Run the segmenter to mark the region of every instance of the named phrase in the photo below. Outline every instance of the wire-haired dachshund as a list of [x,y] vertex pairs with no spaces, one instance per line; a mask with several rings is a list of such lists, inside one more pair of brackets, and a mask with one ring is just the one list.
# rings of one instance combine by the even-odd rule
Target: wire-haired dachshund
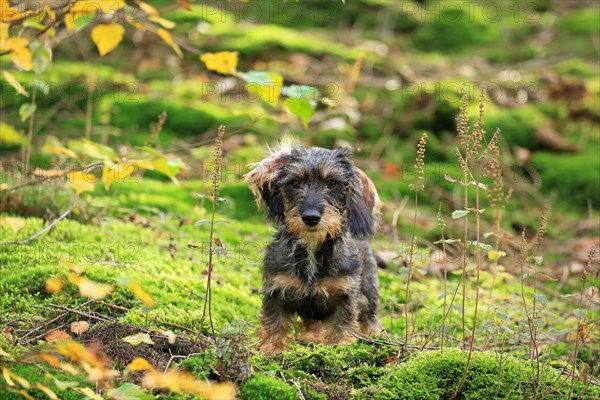
[[277,233],[267,249],[264,262],[263,301],[261,312],[261,350],[268,354],[285,351],[289,326],[299,315],[302,320],[301,342],[345,344],[355,341],[357,333],[369,334],[381,332],[382,328],[376,316],[379,303],[379,285],[376,262],[368,240],[375,232],[378,212],[380,204],[374,184],[351,160],[350,149],[346,147],[334,150],[282,145],[281,149],[272,152],[261,162],[253,164],[253,168],[245,177],[257,199],[257,203],[265,205],[267,217],[276,223]]

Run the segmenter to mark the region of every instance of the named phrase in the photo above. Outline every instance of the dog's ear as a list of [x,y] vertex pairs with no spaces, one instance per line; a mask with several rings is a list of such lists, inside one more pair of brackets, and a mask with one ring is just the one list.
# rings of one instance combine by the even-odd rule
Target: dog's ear
[[285,162],[285,156],[290,154],[290,149],[282,149],[275,152],[271,152],[269,156],[257,163],[252,164],[252,168],[244,177],[255,197],[258,206],[264,205],[266,208],[266,212],[268,219],[277,220],[283,216],[284,208],[280,193],[275,184],[278,172]]
[[351,186],[348,203],[347,219],[351,232],[357,237],[362,239],[371,237],[375,232],[379,215],[380,203],[377,191],[373,183],[363,171],[358,168],[354,167],[355,175],[351,182]]

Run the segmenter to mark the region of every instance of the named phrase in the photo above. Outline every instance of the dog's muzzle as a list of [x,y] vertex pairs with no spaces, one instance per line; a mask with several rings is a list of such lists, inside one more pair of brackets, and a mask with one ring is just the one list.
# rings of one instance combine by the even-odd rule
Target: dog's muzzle
[[313,209],[310,209],[303,211],[301,216],[302,220],[306,225],[311,227],[315,226],[320,222],[321,218],[321,213],[317,210]]

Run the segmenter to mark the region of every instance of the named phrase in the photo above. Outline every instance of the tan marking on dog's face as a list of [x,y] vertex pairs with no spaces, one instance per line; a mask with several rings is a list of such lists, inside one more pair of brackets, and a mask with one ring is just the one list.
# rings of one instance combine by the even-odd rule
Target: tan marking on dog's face
[[316,247],[323,243],[328,237],[333,238],[337,236],[340,231],[342,223],[342,218],[339,212],[330,205],[326,205],[322,214],[320,222],[315,226],[308,226],[304,223],[297,207],[292,208],[286,212],[284,220],[291,234],[300,238],[308,245],[312,248]]

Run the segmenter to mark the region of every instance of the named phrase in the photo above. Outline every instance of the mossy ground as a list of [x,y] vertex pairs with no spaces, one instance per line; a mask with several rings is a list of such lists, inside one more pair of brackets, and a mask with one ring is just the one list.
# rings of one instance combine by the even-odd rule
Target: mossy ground
[[[447,224],[446,238],[460,238],[463,224],[448,217],[460,204],[461,189],[445,180],[444,174],[457,175],[455,122],[461,85],[474,80],[491,83],[485,121],[489,133],[500,127],[507,175],[516,190],[500,224],[510,243],[517,243],[525,228],[528,238],[536,232],[542,203],[553,205],[546,237],[539,254],[545,258],[541,271],[560,281],[540,281],[534,294],[530,274],[524,294],[529,303],[535,299],[541,312],[536,323],[543,338],[539,390],[550,398],[565,398],[570,382],[559,376],[547,366],[565,367],[572,356],[578,321],[573,313],[582,285],[596,285],[592,278],[583,284],[577,276],[568,276],[571,266],[584,264],[589,246],[575,247],[573,240],[596,242],[598,213],[600,133],[598,126],[597,5],[579,9],[561,8],[558,1],[498,2],[506,19],[489,25],[481,6],[460,2],[418,1],[431,12],[423,15],[412,3],[372,0],[347,2],[300,2],[305,17],[296,22],[276,11],[272,19],[263,14],[261,24],[240,24],[234,8],[208,13],[198,4],[166,13],[194,45],[204,51],[239,50],[239,71],[266,70],[283,74],[287,84],[337,83],[337,90],[337,107],[320,107],[307,130],[295,120],[272,116],[258,104],[240,101],[239,92],[211,95],[205,79],[221,83],[221,76],[199,74],[197,55],[186,54],[182,64],[173,63],[169,48],[151,42],[144,51],[155,56],[148,65],[129,65],[133,46],[128,37],[104,62],[80,59],[80,51],[96,53],[90,40],[57,47],[54,64],[38,80],[57,85],[49,94],[39,93],[33,164],[45,169],[66,161],[40,149],[80,137],[85,127],[85,83],[93,78],[100,91],[94,106],[92,139],[118,148],[145,144],[152,124],[164,109],[169,115],[155,147],[182,156],[187,164],[178,186],[155,173],[83,194],[79,209],[49,232],[25,246],[0,246],[0,327],[14,336],[0,335],[0,347],[19,357],[38,342],[16,347],[13,338],[53,317],[52,304],[74,307],[85,301],[72,284],[56,295],[45,292],[47,278],[69,274],[62,257],[81,266],[86,277],[117,286],[106,302],[128,309],[119,311],[97,303],[85,310],[105,314],[135,327],[168,323],[209,334],[208,322],[200,326],[206,281],[208,229],[206,222],[212,204],[193,195],[209,193],[211,148],[196,143],[211,141],[219,123],[235,134],[226,152],[227,179],[222,187],[215,234],[223,244],[214,262],[212,311],[217,334],[244,320],[249,346],[255,344],[260,298],[262,253],[274,230],[263,219],[241,177],[246,164],[262,157],[265,143],[273,143],[285,129],[305,143],[329,147],[352,143],[357,163],[373,178],[385,204],[381,233],[373,240],[375,251],[398,254],[381,272],[381,320],[390,338],[381,338],[384,343],[403,340],[406,270],[402,261],[413,225],[409,186],[414,176],[415,144],[423,129],[430,133],[426,158],[427,190],[421,194],[416,234],[425,243],[441,238],[435,215],[440,207]],[[466,359],[459,350],[403,353],[399,345],[362,342],[349,346],[291,345],[290,353],[266,358],[252,349],[253,376],[239,389],[241,398],[297,398],[299,389],[306,399],[349,398],[447,398],[456,387]],[[476,345],[491,352],[474,353],[471,371],[461,393],[462,398],[518,398],[531,396],[534,379],[528,357],[527,315],[521,303],[521,274],[514,251],[497,266],[486,262],[481,275],[481,299]],[[429,249],[423,246],[413,260],[412,303],[416,318],[414,344],[440,346],[440,324],[446,307],[452,310],[445,323],[445,339],[462,339],[460,271],[449,273],[447,284],[431,267]],[[26,223],[17,234],[0,224],[1,241],[23,239],[79,200],[65,185],[44,184],[1,195],[1,216],[14,216]],[[196,377],[219,380],[217,350],[203,343],[201,354],[172,364],[190,370]],[[18,111],[23,101],[2,78],[2,121],[24,130]],[[157,304],[149,309],[117,282],[123,277],[137,282],[155,298]],[[475,264],[472,257],[467,267],[466,324],[472,324]],[[578,366],[600,364],[594,336],[579,351]],[[40,368],[17,363],[13,372],[56,388]],[[167,363],[174,348],[162,344],[138,353]],[[572,150],[557,148],[540,139],[540,129],[552,129]],[[364,68],[353,92],[343,92],[358,56]],[[7,143],[1,140],[1,154],[17,158],[22,141]],[[598,394],[576,380],[573,394],[586,399]],[[478,114],[476,85],[469,84],[471,117]],[[13,75],[30,90],[31,74],[12,70]],[[482,214],[484,236],[493,230],[493,216]],[[0,184],[15,183],[8,170],[0,170]],[[569,99],[567,88],[583,86],[581,97]],[[110,329],[93,321],[92,336]],[[587,314],[590,321],[599,321],[597,308]],[[549,43],[541,45],[547,32],[557,32]],[[547,99],[548,91],[558,82],[555,98]],[[60,398],[81,398],[68,391],[61,391]],[[536,67],[538,60],[549,60],[543,72]],[[14,396],[0,384],[0,396]],[[62,326],[78,318],[70,314]],[[71,379],[51,371],[57,379]],[[430,13],[437,9],[445,18]],[[268,0],[252,4],[273,4]]]
[[[123,277],[138,283],[153,296],[157,304],[149,309],[118,283],[115,290],[105,301],[125,308],[130,311],[114,311],[100,304],[88,307],[87,311],[113,315],[119,322],[142,326],[169,323],[200,331],[207,263],[208,224],[193,225],[193,220],[206,220],[209,206],[192,195],[203,183],[191,180],[178,187],[170,183],[144,179],[144,183],[115,184],[109,195],[102,188],[90,195],[88,205],[74,215],[97,210],[100,204],[111,204],[103,213],[102,224],[86,223],[71,219],[63,220],[49,233],[25,246],[3,246],[0,308],[3,319],[13,329],[28,330],[54,313],[37,307],[57,304],[73,307],[84,302],[73,285],[56,294],[46,294],[45,283],[50,276],[66,277],[68,270],[60,261],[65,257],[82,267],[84,276],[97,281],[115,284]],[[265,399],[295,396],[298,390],[293,381],[308,398],[362,398],[383,384],[382,392],[404,397],[411,386],[414,396],[427,392],[431,398],[447,398],[449,387],[455,387],[457,375],[446,371],[445,375],[430,379],[452,362],[456,373],[462,369],[460,352],[448,350],[439,360],[434,353],[402,354],[401,346],[362,342],[351,346],[293,345],[290,352],[271,358],[255,353],[249,361],[257,375],[241,388],[240,398],[251,398],[260,392]],[[224,245],[224,250],[216,253],[214,263],[212,312],[217,334],[240,321],[248,321],[242,328],[251,338],[244,346],[252,345],[260,306],[261,258],[273,230],[255,210],[251,194],[244,183],[222,183],[221,193],[226,199],[216,215],[215,234]],[[497,270],[482,272],[480,324],[478,343],[482,344],[498,335],[514,342],[527,337],[523,330],[524,312],[516,299],[520,294],[520,281],[511,274]],[[415,256],[416,269],[412,289],[417,315],[416,332],[423,332],[421,343],[439,344],[439,337],[429,336],[440,326],[445,296],[448,308],[459,281],[459,274],[451,274],[447,283],[448,295],[444,296],[444,281],[437,276],[418,273],[428,262],[425,253]],[[404,333],[402,313],[406,269],[393,264],[386,270],[380,271],[381,291],[381,320],[389,335],[400,339]],[[464,398],[476,398],[480,390],[491,390],[484,379],[496,382],[498,354],[477,353],[471,371],[482,369],[481,381],[466,380]],[[220,379],[215,373],[218,362],[213,348],[201,346],[201,355],[187,359],[180,365],[200,378]],[[549,297],[543,307],[547,315],[564,315],[561,321],[549,319],[542,324],[546,332],[577,329],[577,320],[559,299]],[[527,362],[511,358],[516,365],[506,372],[507,383],[495,387],[505,398],[516,398],[527,386],[514,381],[510,371],[531,372]],[[168,346],[149,353],[134,349],[120,360],[124,366],[135,356],[142,356],[164,364],[169,357]],[[9,240],[33,234],[42,227],[39,217],[24,218],[25,227],[16,235],[3,226],[3,236]],[[445,333],[450,337],[460,335],[459,310],[454,310],[446,323]],[[550,344],[544,349],[545,359],[551,360],[562,351],[565,358],[570,350]],[[592,364],[597,357],[582,350],[581,359]],[[526,356],[527,346],[515,346],[512,353]],[[375,239],[375,247],[385,248],[385,239],[381,237]],[[468,316],[472,314],[473,302],[469,297],[466,303]],[[457,308],[462,302],[459,294],[452,307]],[[202,331],[209,335],[210,330],[206,321]],[[526,297],[532,299],[531,289],[526,289]],[[188,244],[199,245],[197,249],[188,248]],[[249,204],[234,208],[232,204]],[[133,333],[130,329],[121,336]]]

